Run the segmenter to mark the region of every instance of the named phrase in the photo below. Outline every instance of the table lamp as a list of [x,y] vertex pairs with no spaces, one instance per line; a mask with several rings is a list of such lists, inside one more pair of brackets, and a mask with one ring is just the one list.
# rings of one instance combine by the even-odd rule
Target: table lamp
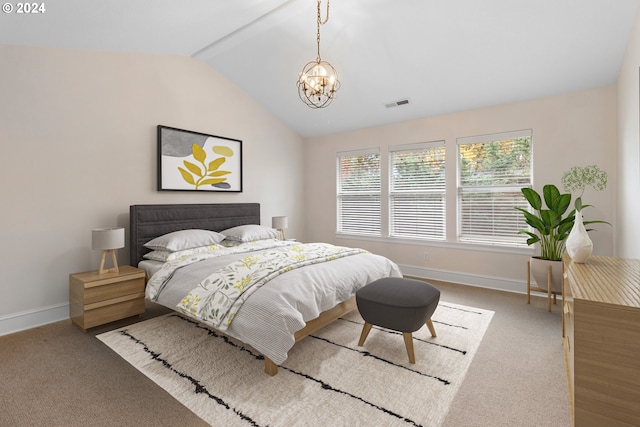
[[[98,273],[101,275],[106,273],[119,272],[116,256],[115,249],[123,248],[125,245],[125,232],[124,228],[101,228],[92,230],[92,249],[103,250],[99,271]],[[105,269],[104,266],[107,253],[111,253],[113,267],[109,269]]]
[[272,218],[272,228],[277,229],[280,233],[282,237],[282,240],[285,240],[285,235],[284,231],[288,226],[288,217],[286,216],[275,216],[273,217]]

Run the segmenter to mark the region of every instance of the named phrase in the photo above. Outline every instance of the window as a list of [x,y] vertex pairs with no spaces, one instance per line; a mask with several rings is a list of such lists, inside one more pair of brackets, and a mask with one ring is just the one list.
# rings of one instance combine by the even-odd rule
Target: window
[[445,146],[443,142],[394,147],[390,147],[390,190],[389,194],[390,206],[390,237],[396,237],[445,240]]
[[338,217],[337,224],[338,232],[352,234],[381,236],[381,182],[380,155],[379,150],[372,150],[343,153],[338,153],[337,160],[338,177],[337,200]]
[[531,130],[457,139],[459,156],[458,179],[459,241],[511,245],[526,245],[526,238],[517,234],[518,230],[528,228],[521,213],[513,207],[518,206],[527,209],[528,205],[519,188],[532,185],[531,159]]

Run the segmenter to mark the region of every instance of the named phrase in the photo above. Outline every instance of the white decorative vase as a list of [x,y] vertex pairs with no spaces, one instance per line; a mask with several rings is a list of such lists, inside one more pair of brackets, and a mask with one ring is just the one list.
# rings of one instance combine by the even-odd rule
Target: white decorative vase
[[576,211],[574,225],[566,241],[566,250],[573,262],[580,263],[584,263],[588,259],[592,252],[593,248],[593,244],[588,235],[583,223],[582,215],[580,211]]

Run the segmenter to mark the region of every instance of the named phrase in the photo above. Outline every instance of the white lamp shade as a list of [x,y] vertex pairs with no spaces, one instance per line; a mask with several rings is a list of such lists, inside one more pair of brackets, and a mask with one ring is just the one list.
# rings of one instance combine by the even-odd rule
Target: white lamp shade
[[288,217],[286,216],[276,216],[272,217],[272,228],[277,229],[284,229],[288,228]]
[[92,230],[92,249],[112,250],[122,248],[125,246],[125,232],[124,228],[101,228]]

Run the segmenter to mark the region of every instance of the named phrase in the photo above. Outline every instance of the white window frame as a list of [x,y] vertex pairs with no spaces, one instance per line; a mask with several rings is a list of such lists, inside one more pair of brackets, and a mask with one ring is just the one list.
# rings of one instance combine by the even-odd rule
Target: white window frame
[[[443,170],[446,170],[446,152],[445,141],[430,142],[404,145],[390,146],[388,150],[389,184],[388,198],[389,214],[389,238],[446,241],[446,176],[441,187],[437,188],[433,186],[434,181],[424,181],[422,188],[414,189],[404,189],[396,188],[394,179],[395,153],[427,151],[433,149],[440,149],[442,157],[441,161]],[[440,207],[434,202],[434,196],[439,199]],[[396,208],[401,202],[405,202],[403,206]],[[420,178],[428,178],[426,175]]]
[[[516,201],[523,207],[528,208],[526,201],[521,195],[521,187],[532,187],[533,177],[533,134],[532,129],[486,135],[458,138],[456,150],[457,162],[457,217],[458,229],[457,234],[459,242],[492,245],[501,245],[515,247],[526,247],[526,238],[516,234],[518,230],[527,228],[522,215],[513,205],[505,209],[513,209],[513,215],[507,210],[495,217],[494,224],[489,226],[489,233],[478,232],[474,233],[464,233],[470,227],[464,224],[463,199],[468,194],[494,194],[498,193],[511,194]],[[464,145],[520,138],[530,137],[530,168],[528,181],[524,183],[495,185],[461,186],[461,174],[462,173],[460,147]],[[504,221],[504,212],[506,212],[510,220]]]
[[[336,232],[339,234],[382,237],[382,183],[381,170],[382,160],[379,147],[374,149],[360,150],[344,152],[338,152],[336,158],[336,172],[337,176],[336,201],[337,216],[336,217]],[[343,180],[341,166],[341,159],[347,157],[353,157],[366,155],[377,154],[378,158],[379,180],[377,188],[373,187],[356,191],[344,191],[342,184]],[[352,216],[356,209],[352,208],[345,212],[344,205],[346,201],[353,202],[356,207],[359,199],[361,203],[358,214],[358,221],[359,225],[355,224],[354,218]],[[348,222],[349,225],[345,227]]]

